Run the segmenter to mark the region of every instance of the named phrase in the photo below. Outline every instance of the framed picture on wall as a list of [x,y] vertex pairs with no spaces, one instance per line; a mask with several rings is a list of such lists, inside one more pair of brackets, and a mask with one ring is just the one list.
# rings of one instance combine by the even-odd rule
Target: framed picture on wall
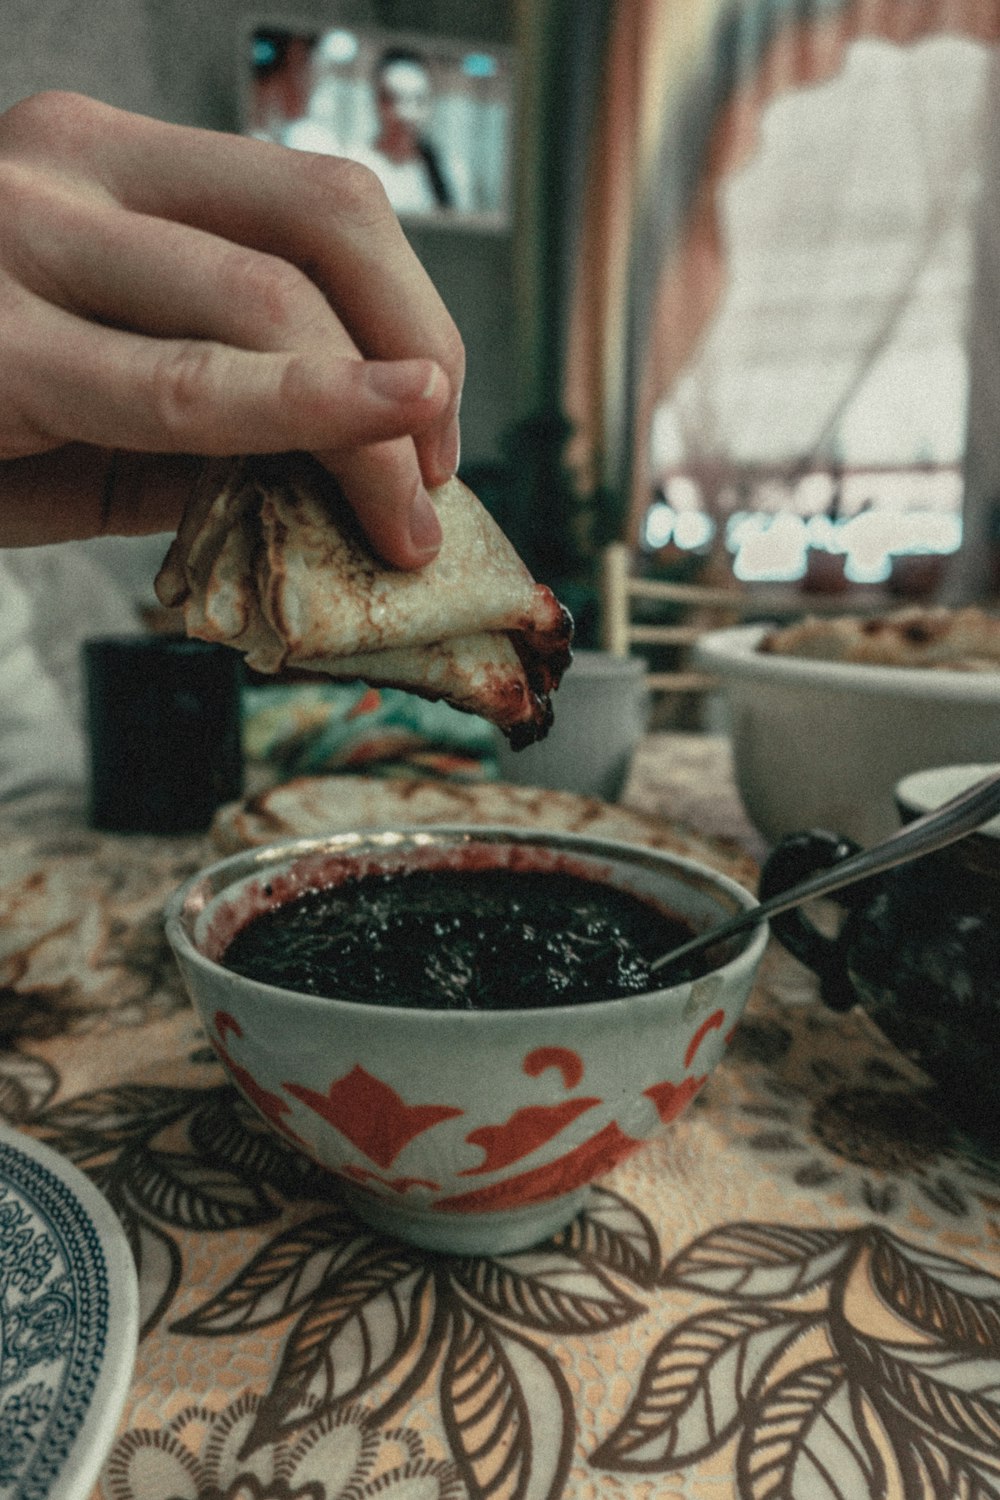
[[448,228],[498,230],[509,227],[513,81],[513,50],[477,42],[330,23],[329,28],[279,18],[257,20],[243,37],[240,65],[242,132],[297,148],[343,156],[363,162],[379,176],[400,219]]

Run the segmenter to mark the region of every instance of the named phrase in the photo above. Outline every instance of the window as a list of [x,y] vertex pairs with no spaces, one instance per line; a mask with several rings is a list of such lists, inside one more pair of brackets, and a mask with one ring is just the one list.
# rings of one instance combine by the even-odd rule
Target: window
[[[679,479],[695,484],[715,525],[725,525],[737,572],[752,577],[798,577],[809,543],[846,551],[857,582],[886,577],[893,551],[952,551],[960,538],[961,482],[968,383],[964,334],[972,270],[972,225],[980,178],[980,123],[989,53],[971,41],[945,35],[907,48],[872,40],[854,44],[840,73],[828,83],[779,96],[766,111],[754,157],[726,182],[720,207],[730,272],[722,303],[699,349],[653,422],[652,473],[668,509]],[[661,536],[671,519],[661,508],[656,522]],[[689,488],[679,510],[691,510]]]

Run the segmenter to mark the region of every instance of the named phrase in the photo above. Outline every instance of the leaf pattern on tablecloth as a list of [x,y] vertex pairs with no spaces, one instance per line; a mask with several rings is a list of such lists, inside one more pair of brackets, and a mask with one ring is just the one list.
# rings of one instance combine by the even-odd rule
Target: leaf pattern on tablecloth
[[984,1466],[959,1454],[949,1452],[925,1441],[920,1433],[915,1433],[913,1439],[910,1457],[911,1461],[906,1470],[906,1493],[918,1496],[923,1500],[995,1500],[997,1476]]
[[753,1425],[745,1425],[737,1454],[737,1483],[748,1500],[840,1500],[887,1495],[885,1467],[860,1417],[844,1367],[839,1360],[830,1357],[798,1369],[774,1386],[761,1406]]
[[549,1352],[504,1329],[476,1317],[469,1309],[456,1309],[441,1376],[441,1402],[443,1422],[454,1455],[469,1492],[481,1500],[507,1500],[511,1495],[533,1500],[562,1495],[572,1453],[570,1442],[541,1444],[541,1434],[573,1432],[573,1409],[558,1362]]
[[646,1361],[639,1387],[619,1426],[591,1458],[596,1467],[634,1472],[655,1472],[689,1465],[723,1445],[736,1430],[762,1371],[774,1364],[804,1326],[802,1318],[762,1307],[723,1308],[693,1317],[672,1330],[656,1346]]
[[598,1268],[577,1264],[560,1249],[549,1253],[544,1249],[496,1259],[480,1257],[459,1261],[453,1273],[454,1285],[467,1291],[483,1311],[525,1327],[556,1335],[595,1335],[608,1328],[620,1326],[643,1312],[643,1306],[626,1295]]
[[[55,1093],[58,1086],[58,1075],[53,1067],[42,1058],[16,1050],[0,1051],[0,1117],[16,1125],[28,1120],[40,1110]],[[0,994],[0,1006],[4,1000]]]
[[[238,1178],[266,1184],[287,1198],[323,1197],[329,1194],[331,1176],[308,1157],[294,1149],[248,1109],[242,1098],[228,1087],[201,1090],[202,1097],[187,1119],[187,1136],[195,1156],[202,1162],[232,1173]],[[218,1066],[214,1052],[210,1052],[211,1063]]]
[[[251,1434],[252,1442],[292,1433],[311,1412],[330,1410],[369,1391],[388,1375],[401,1370],[420,1335],[428,1278],[414,1258],[392,1242],[382,1243],[354,1230],[354,1247],[333,1276],[317,1288],[284,1344],[275,1377],[261,1407],[259,1423]],[[177,1326],[182,1331],[199,1331],[196,1314]],[[399,1403],[393,1401],[379,1410],[382,1418],[389,1416]]]
[[[148,1334],[166,1313],[178,1288],[181,1271],[179,1248],[173,1231],[214,1231],[269,1222],[280,1216],[282,1196],[291,1196],[296,1185],[310,1189],[317,1185],[317,1169],[272,1134],[230,1086],[173,1088],[151,1085],[122,1085],[85,1094],[42,1111],[32,1122],[48,1143],[90,1174],[121,1220],[136,1260],[140,1290],[142,1335]],[[228,1131],[208,1145],[215,1123],[225,1117]]]
[[887,1305],[929,1336],[942,1338],[951,1349],[977,1353],[1000,1350],[1000,1286],[992,1276],[928,1250],[907,1246],[905,1252],[893,1236],[882,1235],[872,1249],[870,1265],[873,1288]]
[[189,1318],[175,1325],[175,1330],[206,1336],[253,1330],[280,1320],[305,1306],[325,1282],[334,1280],[341,1266],[349,1259],[358,1231],[357,1223],[346,1210],[332,1209],[272,1237],[238,1276]]
[[[172,1325],[172,1332],[195,1337],[226,1337],[298,1316],[284,1339],[270,1389],[261,1398],[245,1441],[245,1451],[292,1440],[304,1424],[364,1399],[376,1421],[385,1422],[406,1410],[416,1391],[435,1379],[443,1425],[473,1500],[553,1500],[561,1493],[576,1437],[573,1403],[561,1365],[536,1336],[595,1336],[635,1319],[646,1309],[619,1286],[600,1256],[616,1264],[622,1259],[620,1236],[644,1241],[643,1220],[612,1193],[597,1190],[594,1207],[606,1221],[592,1236],[580,1231],[535,1250],[495,1259],[435,1256],[375,1235],[347,1214],[330,1210],[280,1233],[208,1301]],[[569,1240],[587,1244],[588,1254],[578,1255]]]
[[827,1279],[849,1251],[843,1235],[839,1231],[810,1229],[772,1224],[740,1223],[725,1225],[697,1239],[673,1259],[663,1274],[662,1283],[715,1294],[726,1293],[743,1298],[775,1300],[801,1294]]
[[667,1333],[649,1354],[629,1409],[591,1455],[594,1467],[617,1473],[666,1473],[721,1450],[736,1437],[735,1478],[739,1500],[857,1500],[858,1495],[907,1494],[930,1500],[1000,1500],[1000,1281],[961,1261],[908,1243],[874,1223],[844,1230],[795,1229],[785,1225],[740,1222],[713,1229],[682,1250],[663,1271],[662,1285],[707,1295],[720,1304],[698,1313]]
[[577,1216],[556,1238],[555,1243],[581,1261],[604,1267],[611,1273],[622,1276],[643,1289],[649,1289],[655,1284],[660,1264],[660,1248],[657,1234],[648,1218],[633,1204],[614,1193],[591,1194],[586,1215]]
[[768,1172],[791,1181],[797,1188],[829,1190],[870,1216],[906,1218],[909,1211],[962,1221],[970,1229],[986,1220],[1000,1224],[1000,1161],[995,1153],[969,1140],[949,1119],[945,1103],[922,1073],[889,1045],[859,1009],[840,1016],[802,1001],[802,970],[788,954],[773,948],[766,958],[753,1004],[735,1030],[725,1066],[714,1075],[715,1088],[703,1102],[708,1113],[725,1121],[726,1132]]
[[885,1415],[895,1415],[905,1426],[934,1431],[936,1438],[946,1446],[996,1458],[1000,1455],[1000,1405],[997,1400],[998,1372],[995,1361],[962,1358],[939,1346],[915,1349],[891,1349],[870,1339],[857,1341],[869,1361],[869,1382]]
[[129,1180],[129,1194],[134,1204],[153,1217],[181,1228],[207,1232],[266,1222],[274,1216],[274,1205],[251,1177],[215,1167],[182,1152],[171,1152],[149,1148],[137,1162]]
[[[550,1241],[531,1250],[497,1257],[444,1257],[399,1244],[358,1223],[340,1199],[335,1182],[267,1126],[227,1084],[203,1087],[124,1084],[34,1110],[31,1126],[90,1173],[122,1218],[139,1267],[145,1327],[162,1340],[213,1341],[248,1339],[269,1350],[267,1384],[227,1410],[228,1479],[218,1494],[257,1500],[339,1500],[341,1491],[302,1477],[311,1443],[326,1444],[363,1405],[370,1442],[429,1403],[446,1467],[408,1467],[406,1481],[380,1474],[376,1487],[464,1500],[563,1500],[574,1463],[589,1462],[592,1474],[652,1481],[722,1462],[740,1500],[851,1500],[896,1489],[928,1500],[1000,1500],[1000,1282],[973,1265],[907,1241],[874,1222],[843,1228],[749,1222],[721,1224],[677,1249],[665,1265],[656,1228],[635,1204],[607,1188],[593,1189],[586,1211]],[[570,1381],[573,1347],[596,1359],[624,1347],[615,1330],[646,1327],[654,1307],[660,1322],[638,1369],[619,1363],[615,1380],[631,1382],[610,1429],[588,1428],[584,1392]],[[228,1260],[227,1277],[170,1324],[167,1312],[182,1288],[186,1258],[200,1239],[239,1232],[250,1251]],[[115,1451],[130,1456],[120,1495],[132,1500],[142,1444],[159,1449],[167,1428],[135,1426]],[[678,1307],[664,1326],[660,1299]],[[199,1463],[187,1452],[188,1487]]]
[[[548,1338],[598,1337],[646,1313],[629,1288],[654,1289],[660,1266],[660,1245],[649,1221],[630,1203],[607,1189],[594,1189],[589,1210],[546,1246],[500,1259],[435,1256],[375,1235],[338,1203],[336,1183],[265,1125],[230,1086],[174,1088],[126,1084],[80,1096],[37,1113],[32,1123],[47,1141],[90,1173],[121,1217],[139,1269],[144,1334],[219,1340],[278,1328],[271,1382],[246,1416],[240,1461],[295,1445],[306,1431],[364,1400],[375,1423],[398,1419],[418,1391],[435,1385],[443,1428],[471,1500],[557,1500],[578,1439],[574,1407],[563,1367],[545,1345]],[[184,1237],[237,1229],[261,1231],[282,1216],[289,1201],[312,1202],[312,1212],[273,1233],[221,1288],[169,1326],[163,1322],[182,1282]],[[479,1367],[499,1398],[473,1416],[463,1372]]]

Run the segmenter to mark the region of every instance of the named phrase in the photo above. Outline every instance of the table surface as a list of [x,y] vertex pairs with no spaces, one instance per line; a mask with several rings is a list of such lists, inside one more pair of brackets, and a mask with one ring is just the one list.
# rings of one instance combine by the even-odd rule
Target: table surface
[[[343,1209],[335,1182],[268,1131],[228,1084],[184,997],[158,919],[164,895],[213,853],[205,838],[121,838],[88,831],[72,797],[34,798],[0,809],[0,976],[0,1114],[75,1160],[101,1188],[124,1223],[139,1267],[144,1326],[130,1396],[96,1493],[104,1500],[464,1500],[639,1500],[857,1500],[881,1494],[924,1500],[1000,1496],[1000,1164],[973,1157],[927,1101],[921,1077],[858,1015],[825,1011],[807,972],[773,946],[727,1056],[684,1115],[594,1189],[587,1209],[564,1233],[536,1249],[495,1259],[438,1257],[374,1235]],[[657,734],[641,747],[624,799],[631,806],[757,850],[735,795],[724,740]]]

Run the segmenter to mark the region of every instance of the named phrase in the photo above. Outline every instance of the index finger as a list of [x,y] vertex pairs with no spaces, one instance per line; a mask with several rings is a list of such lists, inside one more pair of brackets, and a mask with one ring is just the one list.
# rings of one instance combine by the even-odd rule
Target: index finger
[[440,484],[453,474],[458,464],[458,411],[465,366],[462,339],[442,300],[404,234],[376,176],[360,164],[239,137],[137,118],[134,131],[101,133],[101,160],[94,164],[118,199],[135,210],[174,219],[278,256],[298,266],[322,289],[363,356],[382,359],[433,358],[449,380],[450,397],[441,420],[415,439],[425,483]]

